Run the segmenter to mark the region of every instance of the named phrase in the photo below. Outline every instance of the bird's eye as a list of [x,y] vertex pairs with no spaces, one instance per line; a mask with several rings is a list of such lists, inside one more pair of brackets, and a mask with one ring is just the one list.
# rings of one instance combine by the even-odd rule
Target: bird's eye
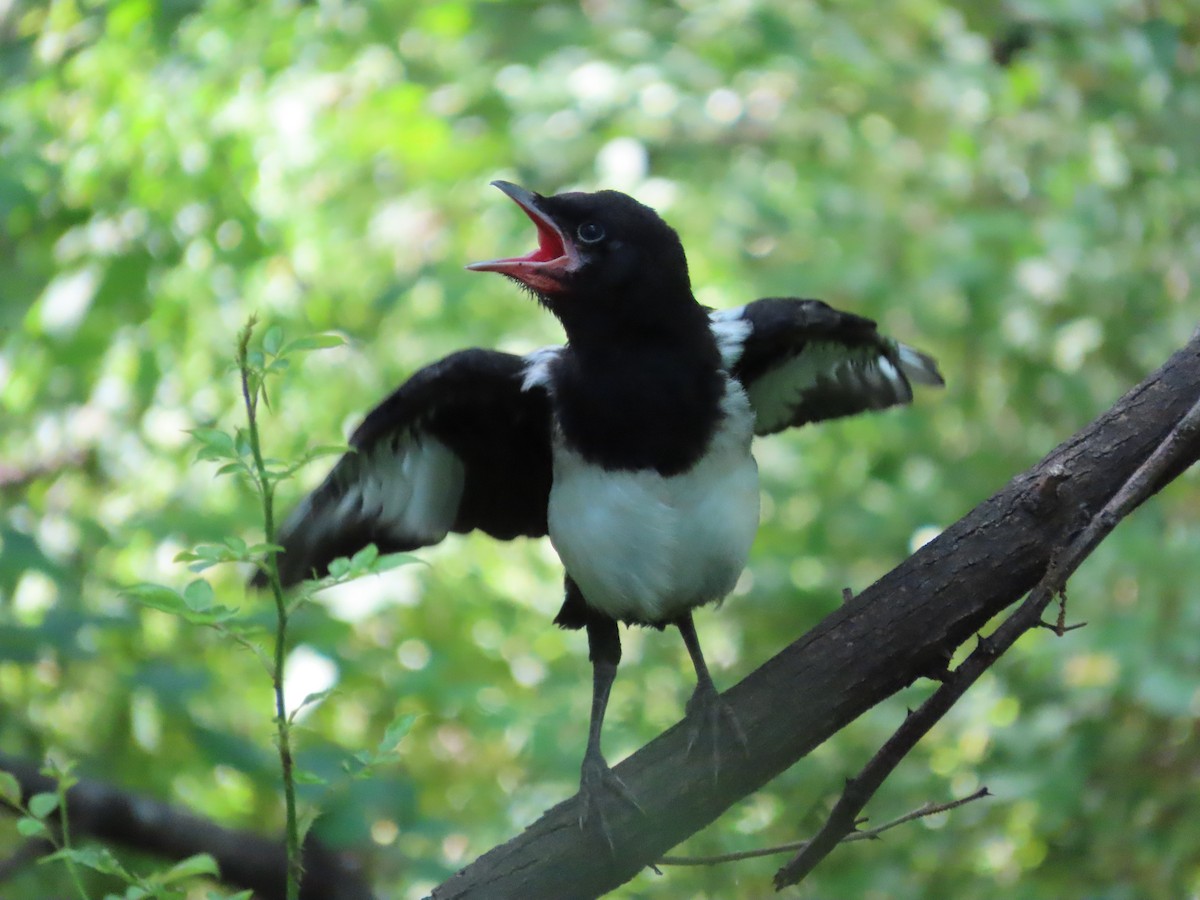
[[604,239],[605,235],[605,229],[600,225],[593,222],[585,222],[578,227],[577,231],[577,235],[580,240],[585,243],[595,243]]

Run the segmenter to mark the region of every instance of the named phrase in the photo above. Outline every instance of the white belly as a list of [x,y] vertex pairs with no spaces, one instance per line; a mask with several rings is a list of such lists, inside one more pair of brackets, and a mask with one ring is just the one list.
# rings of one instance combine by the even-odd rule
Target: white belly
[[723,402],[726,415],[708,453],[687,472],[666,478],[651,470],[609,472],[588,463],[558,440],[554,449],[554,479],[549,502],[549,535],[569,575],[575,580],[588,604],[617,619],[656,623],[669,621],[702,604],[721,599],[733,588],[746,562],[758,526],[759,496],[756,464],[749,451],[754,419],[742,389],[731,382]]

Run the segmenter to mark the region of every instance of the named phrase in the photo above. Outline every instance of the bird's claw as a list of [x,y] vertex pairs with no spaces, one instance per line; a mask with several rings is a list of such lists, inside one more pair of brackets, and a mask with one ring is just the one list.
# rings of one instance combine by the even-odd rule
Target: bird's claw
[[641,814],[645,813],[635,795],[599,754],[587,753],[581,767],[579,828],[586,830],[589,824],[594,824],[599,830],[611,851],[615,849],[611,831],[604,812],[604,803],[600,795],[607,793],[615,796]]
[[721,732],[723,726],[728,728],[741,746],[744,754],[749,756],[749,744],[746,736],[731,705],[720,696],[711,682],[700,681],[686,706],[686,714],[689,722],[687,752],[690,757],[703,732],[711,742],[712,750],[713,782],[718,781],[721,761]]

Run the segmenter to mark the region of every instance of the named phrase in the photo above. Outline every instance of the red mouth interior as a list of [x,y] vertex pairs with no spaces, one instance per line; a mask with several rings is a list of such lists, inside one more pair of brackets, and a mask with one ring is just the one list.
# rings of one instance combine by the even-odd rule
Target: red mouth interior
[[522,257],[521,261],[532,262],[547,262],[565,256],[566,252],[562,240],[556,230],[530,210],[525,209],[526,214],[536,225],[539,245],[537,249]]

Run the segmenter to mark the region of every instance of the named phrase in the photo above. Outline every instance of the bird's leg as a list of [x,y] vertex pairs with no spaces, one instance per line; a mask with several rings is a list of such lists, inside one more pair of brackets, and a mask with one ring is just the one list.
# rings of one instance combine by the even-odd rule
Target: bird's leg
[[586,828],[589,822],[595,822],[611,849],[614,844],[604,812],[603,792],[611,793],[641,812],[641,808],[632,792],[612,770],[603,756],[600,745],[603,720],[621,654],[619,635],[616,620],[590,616],[586,625],[589,641],[589,655],[593,665],[593,694],[587,746],[581,766],[579,827]]
[[706,734],[706,740],[711,740],[714,783],[718,779],[720,768],[720,735],[722,724],[726,725],[741,745],[744,752],[748,752],[748,742],[732,708],[717,692],[701,650],[690,612],[674,622],[680,631],[696,671],[697,685],[686,706],[686,713],[689,720],[688,754],[692,751],[702,734]]

